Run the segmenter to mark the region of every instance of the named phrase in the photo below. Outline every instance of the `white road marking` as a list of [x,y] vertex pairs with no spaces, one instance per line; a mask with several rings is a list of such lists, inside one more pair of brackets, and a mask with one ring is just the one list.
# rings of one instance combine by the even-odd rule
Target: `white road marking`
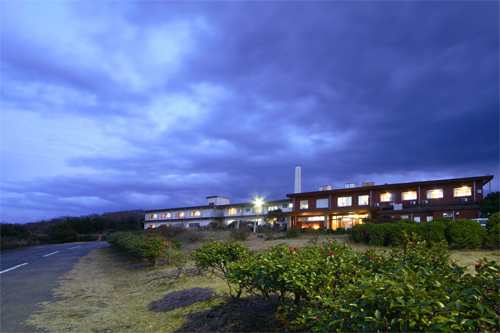
[[43,256],[44,257],[46,257],[60,252],[61,251],[57,251]]
[[68,249],[73,249],[81,247],[82,246],[78,246],[74,247]]
[[20,267],[29,264],[27,263],[23,263],[23,264],[16,266],[6,270],[0,272],[0,274],[2,274],[6,272]]

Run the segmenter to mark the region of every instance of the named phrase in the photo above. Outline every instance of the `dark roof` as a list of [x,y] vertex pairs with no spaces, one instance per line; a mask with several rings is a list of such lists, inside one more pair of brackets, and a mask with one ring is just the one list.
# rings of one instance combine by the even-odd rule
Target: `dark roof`
[[330,194],[342,192],[363,191],[377,189],[390,188],[423,185],[438,184],[460,182],[464,182],[482,180],[483,186],[493,179],[495,177],[491,175],[482,176],[461,178],[437,180],[423,181],[404,183],[386,184],[380,185],[369,186],[350,188],[346,188],[330,190],[323,191],[305,192],[299,193],[287,194],[287,197],[294,198],[292,197],[304,196],[317,195],[318,193],[325,194]]

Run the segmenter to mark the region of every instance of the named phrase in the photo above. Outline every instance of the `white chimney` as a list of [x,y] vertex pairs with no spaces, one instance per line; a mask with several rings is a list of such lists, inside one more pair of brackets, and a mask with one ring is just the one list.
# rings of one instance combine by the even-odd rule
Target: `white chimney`
[[295,178],[294,189],[294,193],[301,193],[301,167],[300,165],[296,165],[295,170]]

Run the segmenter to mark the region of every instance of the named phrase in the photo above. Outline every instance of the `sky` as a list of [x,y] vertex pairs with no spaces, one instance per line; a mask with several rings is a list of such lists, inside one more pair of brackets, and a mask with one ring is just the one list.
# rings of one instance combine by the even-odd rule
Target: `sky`
[[294,165],[302,165],[302,192],[315,191],[321,184],[341,188],[348,182],[396,183],[487,175],[494,175],[490,190],[499,191],[499,1],[352,1],[136,1],[0,1],[1,202],[1,223],[35,222],[62,216],[78,216],[125,210],[170,208],[205,205],[207,196],[228,196],[232,203],[251,202],[256,196],[275,201],[294,191]]

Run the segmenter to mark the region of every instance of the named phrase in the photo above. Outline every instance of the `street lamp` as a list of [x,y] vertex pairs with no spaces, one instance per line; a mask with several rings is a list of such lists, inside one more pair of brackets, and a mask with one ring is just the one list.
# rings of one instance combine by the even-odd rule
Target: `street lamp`
[[254,227],[254,233],[256,233],[256,231],[259,221],[259,214],[261,210],[262,204],[263,203],[262,199],[258,198],[255,201],[255,205],[257,208],[257,222],[255,226]]

